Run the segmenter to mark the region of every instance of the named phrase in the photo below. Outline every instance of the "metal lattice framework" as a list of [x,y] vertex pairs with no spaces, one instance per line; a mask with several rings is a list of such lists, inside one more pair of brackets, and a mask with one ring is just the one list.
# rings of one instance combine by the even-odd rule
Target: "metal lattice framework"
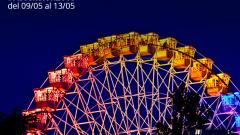
[[[186,90],[198,93],[201,97],[200,104],[210,108],[214,114],[205,126],[207,128],[232,130],[236,132],[236,121],[235,117],[238,116],[237,106],[231,108],[231,112],[223,111],[222,96],[218,95],[214,95],[210,96],[207,92],[206,80],[210,78],[208,74],[204,75],[199,81],[194,81],[191,77],[192,64],[194,61],[202,64],[197,60],[205,57],[197,52],[190,58],[192,62],[183,68],[177,68],[173,65],[177,57],[173,57],[167,61],[160,61],[153,55],[142,55],[139,53],[127,55],[120,54],[120,56],[107,59],[104,59],[103,63],[91,65],[84,74],[78,77],[72,77],[72,85],[70,89],[62,93],[59,99],[57,107],[53,110],[44,109],[40,111],[46,115],[44,129],[44,133],[60,135],[71,134],[146,134],[152,134],[155,129],[156,122],[159,121],[170,128],[172,128],[170,121],[172,114],[172,104],[170,96],[175,92],[177,87],[183,82],[186,84]],[[228,88],[235,92],[239,91],[237,87],[230,81]],[[222,73],[215,64],[212,71]],[[34,98],[28,108],[34,108]],[[47,79],[41,87],[47,86]],[[63,63],[56,68],[59,69],[63,66]],[[179,47],[184,45],[178,42]],[[78,50],[75,54],[79,54]]]

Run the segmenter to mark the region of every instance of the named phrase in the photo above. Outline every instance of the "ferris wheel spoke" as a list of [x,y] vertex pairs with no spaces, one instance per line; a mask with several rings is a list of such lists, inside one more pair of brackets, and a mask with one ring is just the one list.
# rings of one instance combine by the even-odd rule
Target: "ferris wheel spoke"
[[[88,116],[89,114],[91,114],[91,113],[88,113],[91,110],[88,108],[88,109],[82,110],[82,109],[80,109],[77,105],[74,104],[69,100],[67,98],[64,98],[65,100],[68,101],[69,105],[71,105],[75,107],[77,111],[82,112],[83,114],[82,116],[85,116],[86,115],[88,116],[87,118],[88,118],[89,121],[90,121],[90,119],[92,120],[92,117]],[[79,119],[81,119],[81,117],[79,117]],[[77,117],[74,117],[76,119]],[[79,121],[78,118],[77,121]],[[75,114],[75,115],[78,116]],[[89,118],[91,118],[89,119]]]
[[[204,97],[202,101],[203,101],[204,105],[207,105],[207,108],[210,109],[211,109],[211,111],[215,112],[215,109],[213,108],[216,108],[218,104],[217,104],[219,100],[219,98],[213,97],[212,96],[210,100],[214,100],[212,102],[208,101],[207,102],[208,98]],[[208,104],[208,102],[209,102],[209,103]],[[206,111],[207,111],[207,110],[206,109]]]
[[52,123],[52,127],[56,130],[58,134],[63,135],[63,134],[59,128],[57,123],[56,122],[50,114],[48,114],[48,117],[51,123]]
[[[179,73],[173,72],[173,81],[176,87],[177,86],[178,87],[182,84],[180,83],[185,83],[186,86],[184,87],[188,88],[188,80],[189,76],[188,72],[177,72]],[[183,75],[182,76],[182,77],[179,76]]]
[[[77,103],[76,106],[77,106],[75,110],[75,115],[74,116],[75,119],[77,119],[77,114],[78,114],[79,106],[81,106],[79,105],[80,104],[80,96],[78,95],[78,100],[77,100]],[[78,92],[79,91],[79,89],[76,83],[74,85],[75,85],[75,91],[77,91]],[[79,94],[79,93],[78,93]],[[84,109],[85,109],[85,108]]]
[[[157,60],[154,59],[152,69],[152,79],[151,77],[152,83],[152,91],[151,89],[152,94],[151,99],[151,103],[150,110],[151,114],[154,114],[154,110],[153,110],[156,104],[157,98],[157,96],[153,94],[156,93],[157,93],[158,90],[155,86],[155,82],[156,84],[155,79],[155,73],[157,70],[156,71],[156,66]],[[157,114],[155,119],[154,115],[152,115],[150,119],[150,127],[153,127],[153,120],[151,119],[154,119],[154,122],[157,122],[157,116],[158,116]]]
[[[78,119],[80,119],[85,116],[86,117],[88,121],[92,121],[89,119],[93,119],[89,116],[89,114],[85,112],[90,112],[88,111],[90,110],[86,111],[87,110],[84,106],[83,104],[83,110],[78,107],[78,105],[74,104],[73,101],[74,100],[75,98],[77,99],[78,104],[80,99],[81,101],[81,103],[84,103],[82,99],[83,98],[80,98],[80,95],[77,95],[73,98],[73,100],[72,99],[71,101],[66,98],[64,98],[66,102],[67,100],[68,104],[69,102],[68,107],[71,105],[75,108],[75,113],[74,118],[76,121],[80,121],[77,119],[78,114],[77,116],[77,112],[81,112],[84,114]],[[72,127],[71,129],[69,129],[68,133],[73,129]],[[92,129],[92,125],[90,124],[89,124],[91,129]],[[79,98],[77,98],[76,97],[78,97],[79,96]],[[77,91],[77,86],[76,89]],[[83,123],[85,122],[80,122]]]
[[[142,71],[146,77],[146,78],[144,82],[144,86],[148,80],[151,84],[152,85],[152,89],[156,89],[158,88],[154,85],[154,81],[151,80],[155,78],[150,76],[152,73],[153,74],[154,69],[152,67],[147,75],[146,70],[145,72],[142,66],[140,66],[140,67]],[[154,75],[152,75],[152,76],[153,76]]]
[[[136,113],[133,118],[134,119],[136,120],[137,126],[140,127],[138,124],[139,124],[141,123],[137,122],[136,116],[141,114],[137,113],[140,111],[136,110],[135,109]],[[143,94],[143,96],[147,97],[152,95],[154,94],[151,94],[147,95],[145,91]],[[139,94],[138,98],[140,98],[141,97],[139,93],[138,96]],[[140,103],[142,104],[143,100],[142,99]],[[130,93],[132,96],[134,96],[134,94]],[[133,108],[135,108],[134,105],[134,103],[131,104],[133,104]],[[127,71],[126,74],[131,72]],[[147,117],[144,119],[145,122]],[[132,103],[133,101],[133,97],[131,99],[132,99]],[[132,78],[134,75],[131,75]],[[129,70],[126,68],[125,66],[126,70]],[[129,84],[128,88],[130,86]],[[147,107],[145,106],[144,106],[145,108]],[[128,77],[127,74],[126,76]],[[127,80],[129,80],[128,78]],[[144,84],[145,84],[144,82],[143,86]],[[145,87],[141,87],[143,88]],[[135,69],[135,71],[136,71],[136,70]],[[135,72],[134,73],[135,75]],[[131,90],[130,89],[130,91],[131,91]],[[130,124],[130,126],[131,126],[131,125]]]
[[[227,117],[222,120],[221,118],[217,116],[217,117],[219,121],[219,123],[216,128],[218,128],[222,126],[226,129],[229,129],[225,126],[224,122],[228,122],[229,123],[231,121],[226,121],[232,118],[232,115],[228,115]],[[228,125],[227,123],[226,125]]]
[[93,116],[93,114],[100,114],[99,116],[100,118],[101,114],[101,113],[105,112],[103,110],[91,111],[91,109],[87,108],[89,109],[87,109],[82,113],[85,115],[83,115],[77,119],[77,121],[81,121],[81,119],[87,118],[88,120],[88,122],[84,122],[83,120],[80,124],[84,124],[85,123],[89,125],[89,127],[88,132],[89,130],[93,131],[94,129],[94,127],[99,128],[97,125],[101,125],[97,123],[99,122],[95,120],[98,119],[98,117],[95,119]]
[[[121,75],[123,87],[122,86],[124,92],[124,96],[123,100],[124,98],[128,103],[127,102],[127,107],[125,112],[127,117],[129,117],[128,119],[131,119],[129,125],[129,131],[132,127],[133,126],[138,129],[140,128],[138,123],[136,117],[135,117],[138,113],[134,104],[133,97],[134,99],[134,91],[131,90],[130,87],[132,83],[133,79],[133,76],[129,71],[124,60],[122,58],[121,62]],[[131,114],[128,114],[129,108],[130,106],[134,113],[136,114],[131,117],[128,116],[131,116]],[[136,72],[136,67],[135,69],[133,74],[137,73]],[[131,78],[129,81],[129,77]],[[119,100],[119,95],[118,98]],[[125,57],[121,57],[123,58]],[[129,101],[128,99],[129,97]]]
[[[219,102],[220,104],[219,100],[220,102],[220,97],[219,97],[217,98],[216,99],[210,106],[211,106],[216,102],[217,102],[216,105],[215,110],[214,108],[214,113],[212,117],[211,123],[210,123],[209,127],[210,129],[212,125],[214,120],[215,120],[216,116],[218,119],[217,112],[219,110],[220,106]],[[215,123],[215,125],[216,125],[216,124]]]
[[[64,135],[65,135],[67,131],[66,128],[67,130],[67,125],[68,124],[64,123]],[[68,121],[68,114],[66,114],[65,121]],[[63,112],[66,113],[66,111]]]
[[[91,85],[90,93],[88,93],[83,87],[82,91],[84,89],[88,94],[89,96],[88,100],[87,98],[88,101],[86,102],[83,95],[81,93],[80,96],[81,94],[82,103],[86,105],[87,108],[86,112],[88,112],[91,116],[92,117],[88,116],[92,119],[96,122],[93,123],[97,123],[98,122],[97,118],[94,120],[94,118],[93,113],[90,112],[92,112],[91,109],[90,109],[87,107],[89,103],[90,104],[90,96],[93,100],[91,100],[91,103],[93,101],[96,101],[96,105],[98,106],[97,108],[99,109],[97,109],[99,113],[100,118],[101,117],[100,119],[102,119],[102,113],[104,109],[101,109],[102,103],[101,103],[94,97],[97,97],[95,92],[94,91],[94,96],[91,95],[93,94],[91,94],[94,88],[93,86],[94,84]],[[93,126],[98,128],[100,128],[97,126]],[[101,125],[101,123],[99,124]],[[101,127],[103,126],[99,126]],[[93,128],[92,130],[94,130]],[[100,132],[100,129],[99,130]]]
[[[75,95],[73,99],[71,101],[64,97],[65,98],[61,100],[63,104],[63,106],[66,111],[64,112],[68,115],[66,115],[66,119],[67,119],[69,115],[71,121],[73,122],[74,126],[73,126],[77,133],[79,134],[81,133],[77,130],[80,130],[82,133],[81,129],[82,130],[78,124],[77,119],[76,121],[76,117],[74,117],[72,113],[71,113],[69,108],[71,105],[75,107],[77,106],[72,102],[77,98],[77,95]],[[73,128],[70,128],[67,133],[68,134]],[[67,102],[70,104],[66,105],[66,102],[64,101],[69,101]],[[65,126],[66,128],[66,125]],[[66,132],[66,129],[65,130]]]
[[[61,125],[61,122],[63,122],[64,126],[64,135],[67,131],[66,127],[67,129],[67,125],[71,125],[68,123],[67,122],[68,116],[67,111],[66,111],[62,102],[61,100],[58,105],[59,110],[58,108],[57,111],[59,113],[63,111],[62,116],[61,114],[61,119],[65,118],[65,121],[61,120],[63,121],[59,120],[60,121],[56,124]],[[55,114],[54,116],[56,117],[58,115]],[[59,118],[58,116],[57,118]]]
[[[56,126],[59,127],[61,121],[61,123],[63,123],[70,127],[74,128],[74,126],[70,123],[69,122],[64,120],[56,115],[54,115],[54,118],[58,120],[59,122]],[[53,122],[52,120],[53,124],[57,122],[53,119],[52,118]],[[64,128],[64,132],[66,132],[66,128]],[[67,115],[66,116],[67,118]],[[66,120],[67,120],[67,119],[66,118]]]
[[[111,95],[112,97],[110,89],[109,89],[105,86],[107,79],[107,75],[105,71],[105,75],[103,83],[102,83],[97,79],[99,83],[103,86],[105,87],[101,87],[100,93],[105,93],[109,94],[109,98],[108,99],[110,98],[111,100]],[[105,115],[106,118],[107,116],[110,122],[110,126],[109,128],[110,132],[111,130],[116,133],[118,132],[115,130],[117,128],[113,126],[116,125],[116,122],[114,118],[111,118],[109,117],[111,114],[107,112]],[[103,100],[103,104],[106,105],[104,101]],[[106,68],[106,66],[104,63],[105,67],[103,68]],[[113,108],[110,109],[115,110]],[[112,106],[107,107],[109,108]],[[106,92],[104,92],[105,89]],[[106,111],[108,110],[107,108]]]
[[[120,69],[121,79],[120,78],[122,86],[123,93],[123,97],[125,109],[124,110],[124,116],[125,116],[127,120],[126,121],[127,131],[131,129],[132,125],[136,128],[139,128],[137,123],[134,123],[134,118],[132,117],[131,119],[129,112],[131,110],[135,112],[136,111],[134,107],[134,104],[132,104],[132,96],[128,96],[131,95],[132,95],[131,89],[129,89],[128,85],[130,84],[126,84],[125,80],[126,77],[127,79],[127,75],[123,73],[125,72],[124,71],[126,72],[127,69],[125,64],[123,60],[121,60],[121,65],[120,63],[121,71]],[[125,84],[128,86],[126,88]]]
[[[119,83],[121,84],[119,85],[123,85],[120,83],[120,74],[121,75],[119,71],[118,75],[116,75],[109,70],[109,75],[111,82],[111,83],[113,87],[112,89],[114,90],[112,91],[115,96],[114,98],[116,99],[117,103],[116,107],[117,107],[115,111],[116,114],[118,109],[119,112],[120,110],[121,118],[122,118],[120,122],[119,123],[121,124],[119,124],[121,128],[124,127],[126,127],[126,123],[124,120],[125,115],[121,108],[120,101],[118,100],[120,95],[118,97],[117,87]],[[125,125],[121,126],[123,122],[123,124]],[[124,129],[126,132],[126,128]],[[118,129],[119,131],[119,128]]]
[[[194,87],[193,85],[195,84],[189,84],[188,86],[189,90],[199,94],[201,98],[200,101],[201,104],[201,99],[204,97],[202,97],[205,92],[204,84],[205,85],[204,83],[201,83],[200,86],[199,86],[195,88]],[[199,84],[198,83],[198,85],[199,85]],[[201,92],[201,90],[202,90],[202,91]]]
[[[145,92],[144,86],[143,85],[145,84],[142,84],[143,80],[143,74],[141,66],[142,60],[139,54],[137,54],[136,59],[136,70],[137,68],[136,72],[137,70],[136,74],[137,78],[136,80],[138,93]],[[145,108],[147,107],[143,105],[146,104],[146,101],[144,97],[142,97],[142,98],[138,96],[138,106],[137,111],[139,111],[140,112],[138,116],[138,120],[140,127],[138,128],[142,128],[144,124],[148,124],[147,120],[146,122],[143,115],[143,113],[142,115],[140,109],[143,108],[145,109],[143,110],[147,110]]]
[[[233,130],[234,128],[234,124],[231,123],[235,123],[234,119],[235,121],[235,116],[233,115],[231,115],[231,118],[227,125],[227,129]],[[237,113],[234,114],[237,115]]]
[[[131,98],[130,99],[129,101],[127,100],[128,101],[128,104],[127,104],[127,110],[129,107],[130,104],[132,106],[132,104],[129,103],[131,102],[130,100],[131,100]],[[127,91],[127,88],[123,87],[123,89]],[[127,114],[125,113],[124,117]],[[124,84],[124,83],[121,83],[121,84]],[[128,92],[131,92],[131,91],[128,91]],[[118,78],[118,80],[120,79]],[[124,86],[124,85],[121,85]],[[131,120],[130,120],[131,123]],[[126,69],[126,68],[125,68]],[[131,97],[131,96],[130,96]],[[128,99],[128,98],[127,98]],[[133,108],[134,109],[134,108]],[[128,118],[129,119],[129,118]],[[133,124],[133,123],[132,124]]]
[[[104,125],[104,121],[103,120],[105,117],[106,116],[99,111],[104,110],[103,112],[107,111],[106,110],[103,106],[103,102],[98,99],[97,91],[96,90],[95,82],[96,81],[91,81],[91,90],[89,96],[88,100],[87,98],[87,103],[89,104],[93,104],[89,102],[91,102],[94,100],[91,100],[92,98],[90,100],[90,97],[93,97],[93,99],[95,99],[97,107],[97,109],[100,113],[99,112],[99,117],[96,117],[96,119],[93,115],[93,119],[95,119],[95,124],[98,124],[94,127],[97,127],[98,132],[103,132],[103,130],[106,134],[108,132]],[[95,80],[94,76],[95,77],[91,72],[90,76],[91,74],[91,78],[93,78],[93,80]],[[91,112],[90,109],[89,112]]]
[[[119,101],[117,97],[116,99],[117,95],[116,88],[117,83],[118,82],[114,83],[111,73],[109,71],[109,74],[108,74],[110,78],[111,86],[113,87],[112,90],[113,95],[115,95],[115,97],[113,97],[113,100],[117,101],[115,103],[117,104],[112,104],[116,106],[116,108],[113,107],[113,118],[117,118],[116,116],[118,111],[119,112],[120,112],[121,115],[117,116],[122,118],[124,117],[124,113],[121,109],[120,105],[120,101]],[[122,127],[122,122],[119,122],[119,126],[117,128],[117,132],[119,132],[120,128],[124,131],[125,131],[127,130],[123,127],[127,127],[126,126],[125,120],[123,124],[124,124]],[[117,120],[116,123],[118,123]]]
[[82,133],[87,133],[85,131],[81,129],[73,115],[64,101],[62,101],[63,105],[64,105],[67,112],[70,118],[74,125],[72,126],[74,126],[77,133],[80,134],[80,130]]
[[[165,115],[166,117],[166,112],[169,106],[168,105],[169,101],[167,100],[171,98],[169,96],[169,93],[170,95],[173,90],[173,67],[171,66],[167,69],[169,69],[166,73],[166,74],[163,79],[162,75],[158,72],[157,71],[158,75],[159,79],[160,77],[161,83],[161,87],[163,83],[165,87],[163,87],[167,89],[165,89],[166,91],[166,99],[164,104],[163,111],[160,112],[162,112],[160,116],[160,117],[163,121],[163,124],[167,124],[170,129],[171,127],[171,126],[168,121],[167,122]],[[163,70],[163,68],[158,68],[161,70]],[[164,81],[166,80],[167,82]],[[167,78],[168,76],[168,80]]]
[[[157,73],[156,71],[157,77],[157,82],[158,88],[157,88],[159,100],[158,104],[159,112],[159,120],[160,122],[162,118],[164,115],[162,114],[166,114],[164,112],[166,109],[167,103],[166,105],[168,98],[168,92],[171,92],[171,87],[169,87],[170,83],[171,72],[169,70],[171,69],[167,70],[160,66],[157,67]],[[162,71],[166,72],[166,74],[162,76],[159,71],[159,70]],[[165,118],[163,119],[163,123],[165,123],[165,122],[169,125]],[[166,95],[165,93],[161,93],[160,90],[163,91],[165,89],[166,91]],[[166,102],[161,102],[161,99],[165,99]],[[168,82],[168,84],[166,84],[165,80],[169,81]],[[163,106],[163,110],[161,110],[161,106]],[[162,96],[165,97],[167,98],[162,98]],[[169,79],[166,78],[168,77]],[[160,113],[161,112],[163,113]]]
[[[145,87],[144,86],[145,86],[147,81],[149,81],[153,86],[153,83],[150,78],[150,74],[152,73],[153,69],[151,68],[148,74],[145,72],[142,66],[144,65],[140,64],[139,63],[140,67],[141,72],[142,70],[141,74],[142,80],[145,80],[141,83],[143,83],[142,85],[143,87],[142,88],[144,92],[144,96],[145,94],[144,99],[145,103],[142,105],[145,107],[147,114],[145,118],[145,121],[147,118],[147,125],[152,125],[151,123],[151,119],[152,113],[150,111],[152,110],[149,110],[148,106],[149,104],[147,100],[146,91]],[[144,123],[142,123],[141,127],[142,127]]]
[[[111,83],[109,80],[109,74],[110,76],[109,72],[110,68],[109,70],[109,66],[106,62],[104,63],[105,69],[106,78],[107,88],[110,95],[110,97],[111,107],[110,105],[112,112],[111,111],[113,119],[114,120],[116,120],[116,117],[117,107],[116,110],[113,103],[115,103],[114,98],[115,98],[112,93],[111,91],[111,87],[112,85],[113,87],[113,83],[111,86]],[[114,125],[116,127],[113,129],[117,129],[115,131],[116,134],[119,134],[119,128],[120,128],[117,123],[117,121],[113,122],[115,121],[112,121],[110,127]],[[122,126],[121,128],[123,129]]]
[[[159,88],[158,88],[160,92],[160,88],[162,87],[166,88],[168,92],[165,94],[164,93],[165,96],[169,94],[167,93],[172,91],[169,83],[171,82],[170,77],[171,77],[171,73],[168,71],[162,78],[162,75],[158,72],[156,72],[157,74],[158,79],[159,77],[158,81],[159,79],[161,83],[159,84]],[[169,79],[167,79],[168,76]],[[166,81],[168,82],[165,82]]]
[[[121,99],[121,96],[118,96],[117,101],[118,99],[118,104],[119,108],[121,111],[123,115],[123,117],[126,117],[127,115],[125,110],[125,112],[121,109],[119,101]],[[131,100],[133,103],[133,100],[131,96],[130,96],[125,95],[125,98],[128,99],[128,97],[131,99],[127,102],[129,102],[126,108],[126,111],[129,107],[129,105],[133,105],[132,106],[135,104],[130,104]],[[119,84],[123,86],[123,90],[125,91],[126,90],[127,92],[128,87],[127,88],[122,84],[124,83]],[[131,127],[132,124],[134,124],[134,126],[139,127],[137,126],[132,122],[131,123],[129,126]],[[128,82],[128,84],[129,86],[132,81],[133,76],[132,78],[131,76],[131,82]],[[130,120],[130,121],[134,121],[134,117],[132,120],[130,118],[126,118]],[[124,122],[125,122],[123,118],[121,122],[121,123]],[[135,110],[134,111],[135,113],[139,113]],[[135,74],[136,70],[136,68],[134,72]],[[115,75],[111,73],[110,75]],[[118,80],[121,80],[119,78],[118,76]],[[125,76],[128,78],[128,75]],[[123,99],[124,99],[124,95],[122,98]],[[126,70],[127,70],[126,66],[125,69]],[[129,92],[131,93],[131,91],[128,91]],[[127,79],[128,81],[130,80],[128,79]],[[133,109],[135,109],[134,106]],[[125,125],[126,127],[126,122]],[[118,81],[117,82],[118,84]]]
[[[102,127],[104,127],[105,130],[106,128],[104,122],[106,120],[110,121],[110,123],[114,121],[116,123],[112,117],[110,115],[107,110],[107,108],[105,104],[104,105],[104,101],[102,97],[100,96],[99,95],[99,100],[102,104],[102,107],[106,110],[105,113],[104,118],[103,116],[102,120],[103,118]],[[103,90],[104,87],[106,90],[106,87],[104,86],[103,85],[98,79],[98,78],[94,76],[93,78],[97,81],[95,81],[93,82],[95,87],[94,86],[94,90],[96,93],[100,93],[101,94]],[[110,129],[115,130],[112,124],[109,128],[110,131]],[[98,86],[100,86],[96,83],[99,82],[101,83],[99,83],[101,87],[99,87],[103,89],[101,91]],[[106,80],[105,78],[104,80]]]
[[[95,100],[93,101],[96,102],[100,104],[98,99],[97,99],[96,95],[92,95],[91,93],[93,90],[93,85],[91,85],[90,92],[86,89],[78,84],[79,90],[80,96],[81,94],[81,99],[85,102],[83,103],[87,103],[88,100],[88,103],[89,103],[89,99]],[[86,92],[85,93],[87,96],[87,100],[86,102],[84,96],[83,97],[82,92]],[[87,106],[88,104],[84,104]]]

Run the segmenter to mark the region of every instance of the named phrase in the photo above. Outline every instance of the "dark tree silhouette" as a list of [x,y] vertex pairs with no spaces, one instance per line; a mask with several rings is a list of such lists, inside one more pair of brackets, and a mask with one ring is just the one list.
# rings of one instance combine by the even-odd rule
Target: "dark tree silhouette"
[[[171,94],[172,108],[172,122],[171,120],[172,129],[168,128],[169,127],[162,124],[161,123],[161,122],[156,123],[156,134],[165,135],[171,135],[169,134],[176,135],[187,134],[189,131],[194,130],[198,128],[202,129],[204,124],[208,122],[208,120],[212,115],[211,109],[207,108],[203,105],[200,106],[199,101],[200,103],[200,98],[199,94],[192,91],[187,91],[185,85],[185,83],[180,83],[182,84],[178,87],[180,88],[175,88],[175,92],[172,96]],[[206,115],[201,115],[204,113]]]
[[15,109],[14,109],[12,113],[9,115],[3,114],[5,113],[0,113],[0,134],[3,135],[23,135],[23,134],[25,131],[25,127],[26,121],[24,117],[22,116],[21,111],[22,113],[21,109],[17,108]]

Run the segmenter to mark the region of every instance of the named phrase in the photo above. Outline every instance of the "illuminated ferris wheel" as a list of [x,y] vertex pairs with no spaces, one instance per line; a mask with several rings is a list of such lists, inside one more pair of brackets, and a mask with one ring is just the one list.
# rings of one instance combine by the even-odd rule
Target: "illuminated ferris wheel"
[[195,48],[181,44],[175,39],[170,37],[166,38],[161,38],[155,33],[141,34],[134,32],[129,33],[100,38],[94,43],[80,46],[80,50],[70,56],[65,56],[63,63],[58,66],[55,70],[48,72],[48,77],[40,88],[34,89],[34,97],[27,110],[23,111],[23,115],[27,117],[28,121],[26,134],[52,134],[56,135],[95,134],[153,134],[156,122],[160,122],[171,129],[172,127],[170,120],[172,116],[172,107],[171,96],[183,82],[187,90],[200,94],[200,104],[205,106],[213,112],[211,117],[204,126],[209,129],[220,129],[231,130],[236,133],[240,131],[239,98],[240,97],[239,90],[230,79],[230,76],[220,70],[214,65],[212,60],[198,53]]

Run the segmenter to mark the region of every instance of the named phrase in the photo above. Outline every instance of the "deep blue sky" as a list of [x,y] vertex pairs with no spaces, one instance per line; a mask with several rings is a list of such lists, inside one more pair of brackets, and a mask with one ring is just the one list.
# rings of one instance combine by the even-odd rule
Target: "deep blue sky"
[[96,40],[96,38],[113,34],[135,31],[142,33],[151,32],[156,32],[162,36],[173,36],[183,43],[190,44],[197,48],[199,52],[213,59],[220,68],[231,75],[234,82],[239,86],[240,78],[240,42],[239,38],[240,34],[240,10],[238,0],[227,1],[223,2],[216,0],[196,0],[192,1],[180,0],[176,1],[170,0],[101,0],[77,0],[77,9],[73,11],[42,11],[38,12],[30,11],[26,12],[22,11],[11,11],[7,10],[7,3],[1,0],[0,5],[0,58],[1,56],[0,77],[0,111],[8,113],[16,106],[26,108],[30,101],[33,95],[32,89],[40,86],[47,75],[47,71],[54,68],[62,61],[62,57],[72,53],[79,49],[79,45]]

